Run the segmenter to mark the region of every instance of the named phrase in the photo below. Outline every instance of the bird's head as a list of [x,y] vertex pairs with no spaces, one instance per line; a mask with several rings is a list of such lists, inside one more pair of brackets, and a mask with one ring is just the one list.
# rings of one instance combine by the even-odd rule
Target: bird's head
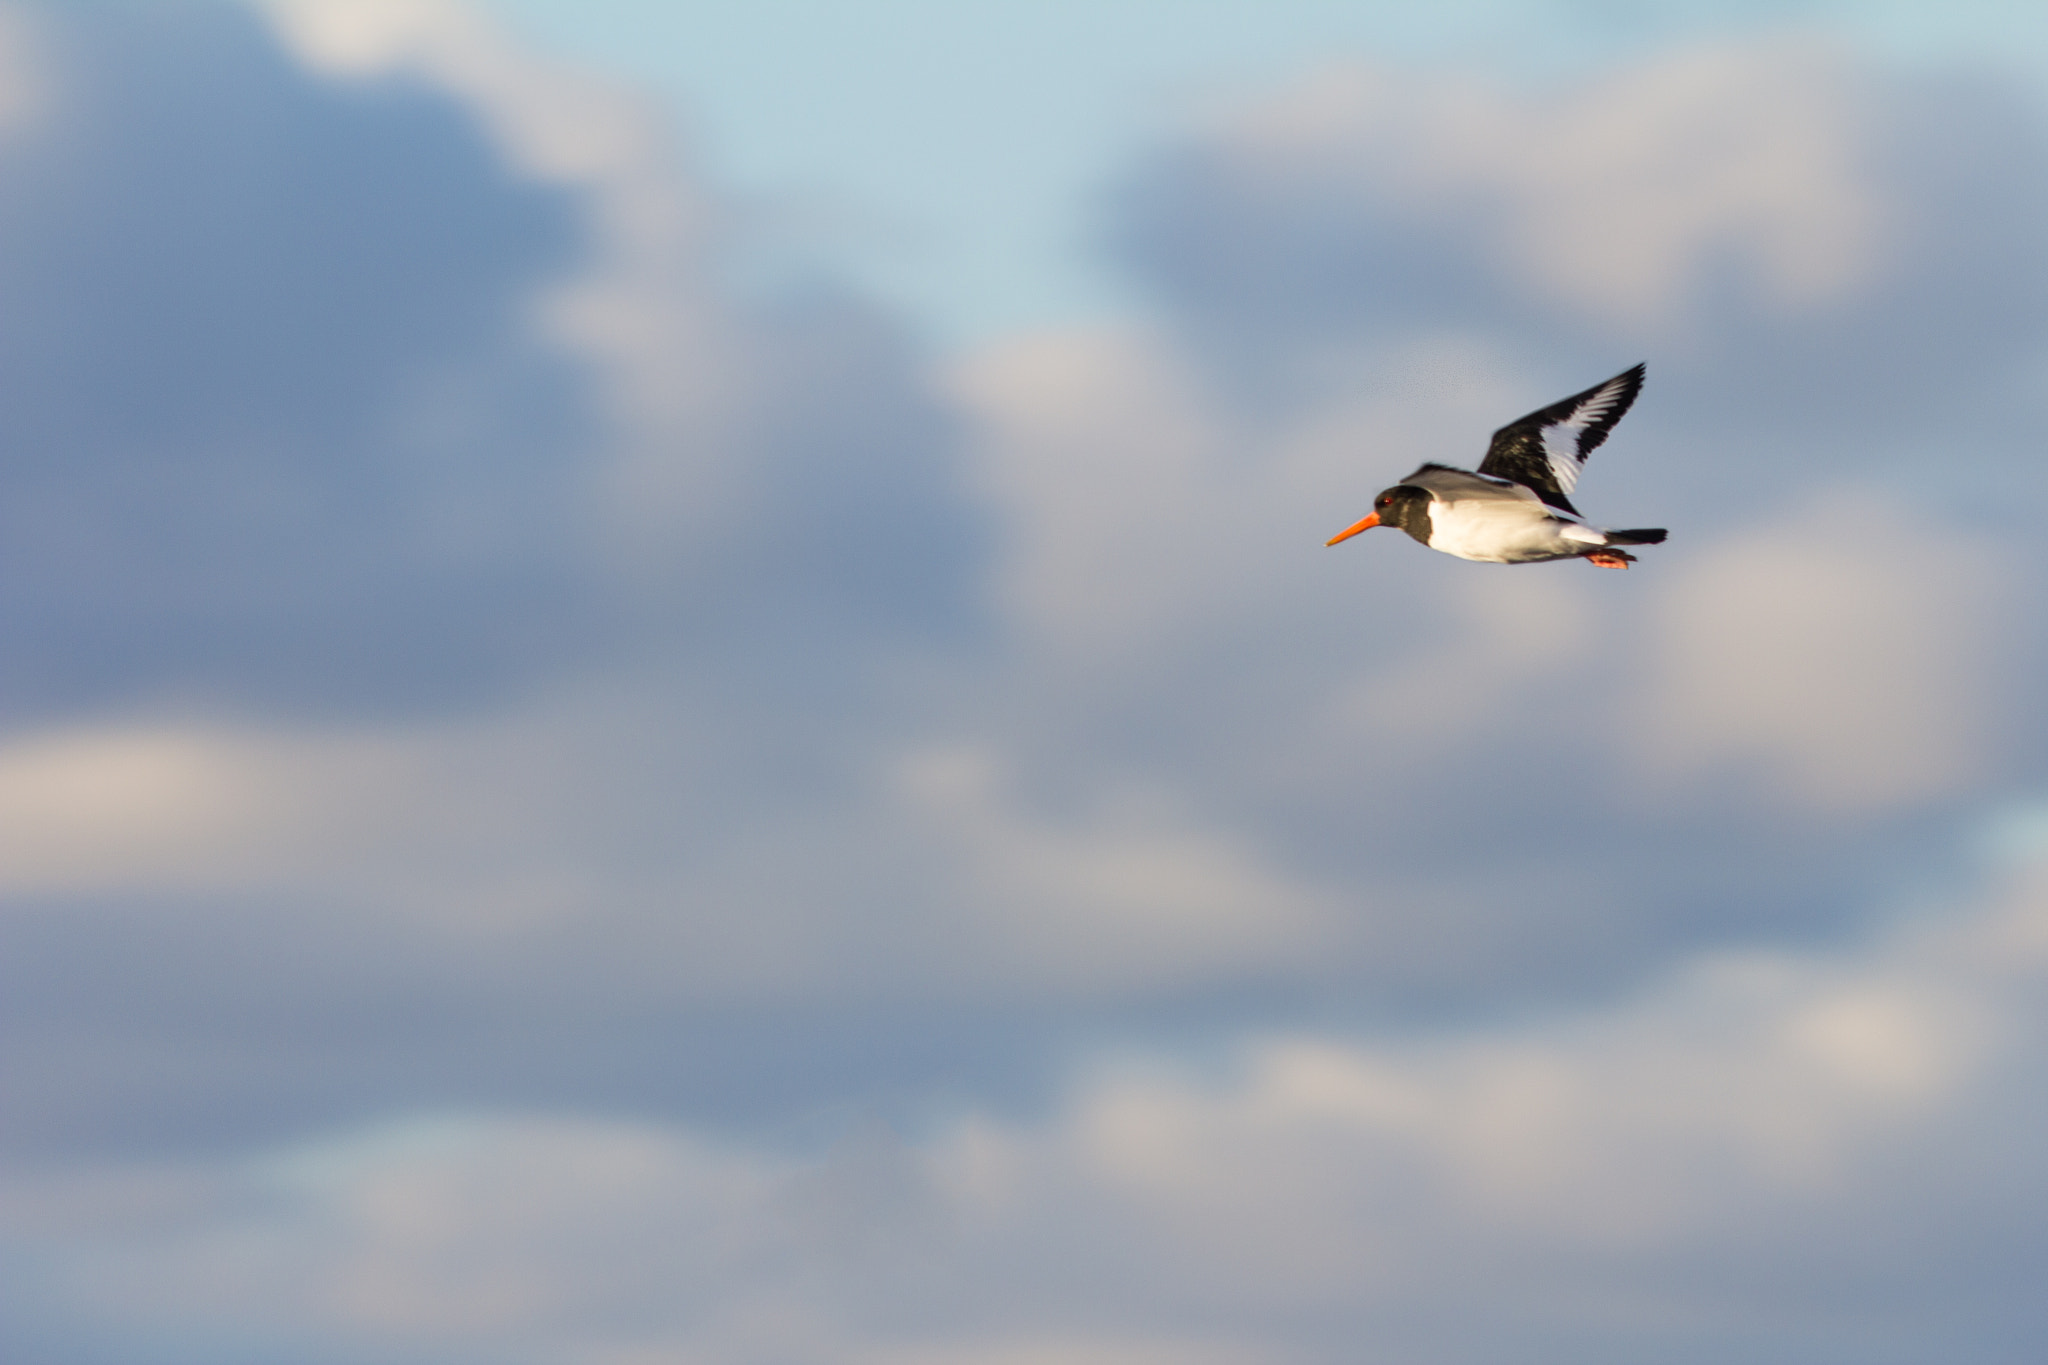
[[1408,531],[1413,536],[1426,542],[1429,532],[1427,507],[1431,496],[1427,490],[1417,486],[1403,484],[1386,489],[1375,498],[1373,512],[1327,541],[1325,545],[1334,545],[1360,532],[1380,526]]

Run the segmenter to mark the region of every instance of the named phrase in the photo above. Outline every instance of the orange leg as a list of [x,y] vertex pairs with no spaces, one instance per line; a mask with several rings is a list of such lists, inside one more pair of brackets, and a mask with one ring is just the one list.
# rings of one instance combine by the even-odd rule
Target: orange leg
[[1619,569],[1627,569],[1630,563],[1635,562],[1635,557],[1624,552],[1610,549],[1606,549],[1589,553],[1583,557],[1590,563],[1602,568]]

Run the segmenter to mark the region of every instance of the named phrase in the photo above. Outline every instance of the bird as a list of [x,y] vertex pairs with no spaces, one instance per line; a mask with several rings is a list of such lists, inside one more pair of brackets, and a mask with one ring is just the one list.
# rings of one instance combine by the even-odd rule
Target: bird
[[1324,543],[1331,546],[1376,526],[1397,527],[1430,548],[1470,560],[1499,563],[1525,563],[1580,558],[1602,568],[1625,569],[1637,559],[1618,546],[1661,544],[1668,534],[1664,528],[1608,530],[1587,525],[1569,499],[1589,454],[1603,443],[1640,392],[1647,367],[1642,362],[1614,377],[1497,429],[1476,472],[1430,462],[1374,498],[1373,512]]

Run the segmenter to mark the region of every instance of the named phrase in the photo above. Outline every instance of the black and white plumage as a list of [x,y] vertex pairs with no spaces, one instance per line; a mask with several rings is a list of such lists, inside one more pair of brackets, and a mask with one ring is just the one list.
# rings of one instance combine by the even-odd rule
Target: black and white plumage
[[1569,499],[1589,454],[1604,442],[1641,390],[1646,366],[1639,364],[1609,380],[1528,415],[1497,430],[1476,473],[1430,462],[1374,499],[1374,512],[1325,543],[1332,545],[1377,525],[1399,528],[1431,548],[1471,560],[1512,564],[1581,557],[1601,567],[1624,568],[1635,559],[1619,546],[1662,543],[1665,529],[1604,530],[1587,525]]

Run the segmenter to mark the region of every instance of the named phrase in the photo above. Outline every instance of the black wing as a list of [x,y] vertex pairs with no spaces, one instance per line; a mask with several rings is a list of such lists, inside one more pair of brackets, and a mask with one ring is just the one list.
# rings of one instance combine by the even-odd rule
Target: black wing
[[1519,483],[1535,491],[1545,504],[1578,516],[1568,497],[1589,454],[1601,444],[1634,401],[1644,381],[1645,365],[1641,363],[1607,381],[1524,417],[1496,431],[1478,472]]

